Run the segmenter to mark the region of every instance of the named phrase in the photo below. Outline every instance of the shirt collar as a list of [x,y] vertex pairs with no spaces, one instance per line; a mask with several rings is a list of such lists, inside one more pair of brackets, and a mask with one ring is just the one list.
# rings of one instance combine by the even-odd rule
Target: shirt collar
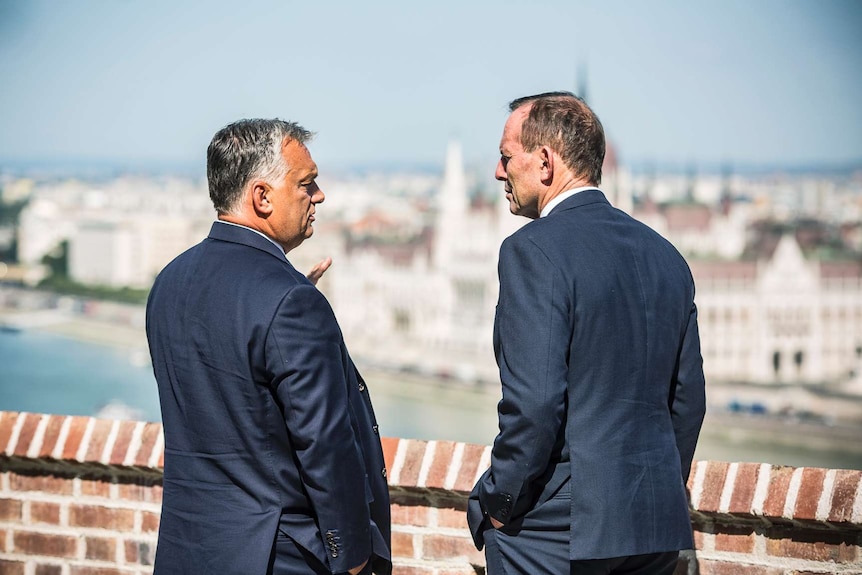
[[279,244],[269,237],[261,232],[255,229],[239,224],[223,220],[216,220],[220,223],[224,224],[238,227],[246,229],[251,231],[259,235],[277,247],[284,256],[287,260],[287,256],[283,248]]
[[561,193],[550,201],[543,209],[541,212],[540,217],[546,217],[554,208],[565,200],[577,193],[588,190],[598,190],[598,188],[594,186],[585,186],[568,190]]

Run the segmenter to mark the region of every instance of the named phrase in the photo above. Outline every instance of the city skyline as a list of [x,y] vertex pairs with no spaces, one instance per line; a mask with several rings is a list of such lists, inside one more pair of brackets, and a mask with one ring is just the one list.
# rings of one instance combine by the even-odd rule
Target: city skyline
[[222,1],[202,6],[90,0],[75,5],[11,0],[0,4],[0,76],[8,79],[0,94],[0,166],[38,162],[81,164],[173,165],[203,168],[205,146],[217,128],[240,117],[281,117],[298,121],[319,134],[310,147],[323,171],[367,166],[440,165],[447,140],[461,139],[467,163],[492,169],[508,101],[521,95],[554,89],[578,90],[583,84],[623,162],[630,166],[722,167],[743,168],[761,165],[851,167],[862,163],[862,76],[861,5],[850,1],[685,3],[674,0],[647,3],[547,2],[540,7],[513,1],[407,6],[385,0],[368,4],[249,1],[237,6]]

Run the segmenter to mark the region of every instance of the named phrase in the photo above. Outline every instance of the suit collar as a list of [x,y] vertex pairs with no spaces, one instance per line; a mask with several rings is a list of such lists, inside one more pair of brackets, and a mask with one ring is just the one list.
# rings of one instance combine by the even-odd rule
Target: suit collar
[[282,260],[287,261],[285,253],[271,240],[252,229],[241,225],[231,224],[220,221],[215,221],[212,226],[208,237],[212,239],[230,242],[248,246],[267,252]]
[[593,188],[576,193],[566,199],[551,210],[547,217],[567,210],[576,208],[591,204],[600,203],[610,204],[601,190]]

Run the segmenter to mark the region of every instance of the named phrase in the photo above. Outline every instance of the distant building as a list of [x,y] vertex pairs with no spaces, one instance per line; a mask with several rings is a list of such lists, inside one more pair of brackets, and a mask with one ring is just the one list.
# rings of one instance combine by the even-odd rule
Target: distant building
[[[205,238],[215,214],[206,193],[199,185],[182,179],[119,178],[105,183],[86,183],[73,180],[41,184],[33,189],[31,200],[21,213],[18,228],[18,254],[20,263],[30,270],[38,270],[44,256],[51,253],[63,242],[68,242],[68,276],[77,283],[148,288],[158,272],[175,256]],[[37,280],[43,275],[35,273],[30,276]]]
[[200,241],[207,235],[211,222],[208,218],[192,219],[175,216],[158,216],[150,214],[142,214],[135,216],[128,215],[110,220],[83,219],[77,223],[69,242],[68,276],[78,283],[116,287],[148,288],[162,268],[180,253]]
[[774,251],[768,258],[757,261],[692,261],[691,266],[696,283],[702,346],[706,372],[714,379],[763,383],[784,382],[841,382],[849,379],[862,354],[862,264],[853,261],[831,262],[806,259],[792,233],[783,236]]

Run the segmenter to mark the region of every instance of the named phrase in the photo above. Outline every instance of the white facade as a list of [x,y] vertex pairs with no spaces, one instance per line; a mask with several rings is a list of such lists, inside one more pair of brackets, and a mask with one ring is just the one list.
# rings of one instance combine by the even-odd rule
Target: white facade
[[705,372],[712,379],[764,383],[814,383],[843,382],[849,379],[858,362],[862,343],[862,266],[855,262],[835,263],[806,260],[792,235],[784,235],[769,260],[755,262],[691,262],[696,284],[701,338]]
[[109,220],[84,220],[77,222],[75,232],[69,239],[68,275],[73,281],[84,284],[144,288],[149,287],[161,269],[184,250],[199,242],[207,235],[211,222],[208,218],[191,219],[174,216],[164,216],[145,214],[136,217],[126,216]]
[[18,234],[20,263],[33,269],[38,268],[43,257],[54,250],[62,241],[69,241],[68,275],[71,279],[80,283],[148,288],[157,273],[174,257],[206,236],[215,215],[204,187],[187,180],[120,178],[104,184],[88,184],[72,180],[58,183],[44,184],[34,189],[31,200],[20,215]]

